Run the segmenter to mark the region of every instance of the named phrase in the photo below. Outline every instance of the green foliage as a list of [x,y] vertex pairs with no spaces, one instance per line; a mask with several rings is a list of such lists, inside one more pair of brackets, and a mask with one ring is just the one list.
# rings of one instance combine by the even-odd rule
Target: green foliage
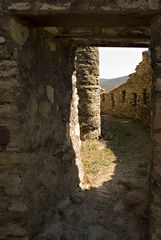
[[89,170],[87,171],[90,172],[94,174],[99,174],[101,168],[102,169],[103,167],[107,167],[113,164],[116,159],[116,157],[112,150],[108,147],[108,143],[104,141],[98,140],[88,140],[84,142],[83,141],[81,152],[82,160],[85,170]]

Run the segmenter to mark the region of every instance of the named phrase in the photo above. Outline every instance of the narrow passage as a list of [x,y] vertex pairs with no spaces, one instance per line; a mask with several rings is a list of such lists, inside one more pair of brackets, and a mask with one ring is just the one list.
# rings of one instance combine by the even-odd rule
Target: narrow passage
[[103,138],[100,140],[87,141],[83,142],[81,153],[86,175],[86,181],[89,190],[84,192],[85,201],[83,206],[81,206],[82,216],[83,216],[82,223],[86,222],[87,226],[90,227],[91,235],[93,230],[93,236],[89,239],[94,240],[104,239],[107,240],[141,240],[148,239],[147,235],[148,223],[148,178],[149,165],[151,154],[150,129],[151,128],[129,120],[115,118],[107,115],[102,117],[102,130]]
[[78,189],[71,198],[63,201],[59,204],[58,214],[49,216],[50,222],[45,228],[42,235],[36,240],[125,240],[148,240],[148,202],[149,198],[148,187],[148,167],[150,160],[151,154],[150,133],[150,129],[138,123],[127,120],[114,118],[110,116],[102,116],[102,139],[82,142],[81,155],[85,170],[85,184],[83,189]]

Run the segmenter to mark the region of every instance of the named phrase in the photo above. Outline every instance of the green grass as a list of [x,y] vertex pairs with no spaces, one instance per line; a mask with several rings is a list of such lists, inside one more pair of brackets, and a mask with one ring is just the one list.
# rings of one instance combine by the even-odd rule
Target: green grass
[[132,172],[138,177],[146,177],[148,174],[148,165],[151,151],[150,132],[149,128],[132,122],[124,122],[120,120],[114,120],[111,125],[110,128],[104,129],[104,133],[108,132],[104,136],[104,140],[87,140],[82,142],[81,155],[82,162],[84,166],[85,173],[93,179],[99,178],[104,175],[111,170],[111,173],[120,169],[126,172]]
[[82,143],[81,154],[82,162],[86,171],[90,174],[99,174],[100,170],[100,169],[108,167],[114,163],[116,159],[116,157],[113,152],[108,146],[108,143],[104,141],[98,140],[86,140],[86,141]]

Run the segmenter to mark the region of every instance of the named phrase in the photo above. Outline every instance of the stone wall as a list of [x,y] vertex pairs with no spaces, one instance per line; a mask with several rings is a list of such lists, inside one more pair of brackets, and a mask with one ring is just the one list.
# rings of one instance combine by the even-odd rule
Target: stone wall
[[120,117],[131,118],[140,121],[144,123],[151,123],[151,101],[152,79],[152,74],[151,65],[150,52],[143,52],[143,59],[141,63],[136,67],[136,72],[130,75],[129,76],[127,83],[123,84],[109,92],[103,92],[101,95],[101,110],[102,114],[111,114],[115,116]]
[[68,41],[52,41],[50,34],[42,29],[35,29],[21,22],[8,17],[1,17],[0,22],[0,132],[0,239],[21,239],[25,240],[29,238],[32,239],[40,230],[49,213],[52,208],[57,209],[57,205],[61,200],[68,199],[79,184],[77,164],[79,159],[79,134],[77,106],[77,100],[73,101],[76,95],[74,88],[74,66],[75,50]]
[[149,22],[151,18],[159,13],[161,6],[159,0],[138,0],[140,1],[133,0],[129,1],[121,0],[101,0],[98,2],[95,0],[83,0],[79,2],[76,0],[62,0],[58,1],[40,0],[35,1],[31,0],[25,1],[27,0],[18,1],[20,0],[6,0],[0,2],[0,12],[13,16],[17,16],[28,22],[32,25],[38,27],[54,27],[53,34],[59,38],[69,38],[75,41],[78,46],[112,46],[129,47],[127,46],[136,47],[148,47],[150,43],[150,35]]
[[90,47],[86,47],[88,48],[78,48],[77,52],[76,65],[77,86],[78,90],[79,102],[78,108],[79,112],[79,119],[80,125],[81,139],[89,139],[98,138],[100,134],[100,96],[99,73],[99,53],[98,48]]
[[[31,17],[33,15],[35,16],[39,14],[44,14],[44,18],[45,22],[43,23],[42,18],[38,18],[41,23],[46,25],[50,23],[51,25],[56,23],[52,23],[52,18],[48,18],[48,14],[52,13],[52,12],[60,14],[65,13],[76,13],[77,15],[74,19],[72,18],[68,20],[70,21],[65,23],[68,24],[79,25],[81,24],[85,22],[90,25],[91,23],[89,20],[89,15],[94,15],[100,14],[98,15],[108,14],[110,17],[110,21],[106,23],[105,19],[99,17],[100,23],[99,21],[98,26],[104,20],[105,25],[111,25],[111,21],[115,20],[115,25],[119,23],[124,20],[126,15],[131,15],[131,12],[135,13],[138,15],[133,15],[131,19],[134,25],[138,25],[139,21],[138,16],[141,17],[143,16],[157,14],[160,9],[160,0],[133,0],[129,1],[123,0],[116,0],[112,1],[106,0],[101,0],[98,2],[95,0],[82,0],[80,3],[76,0],[62,0],[58,1],[40,0],[35,1],[31,0],[25,1],[27,0],[18,1],[20,0],[8,0],[0,2],[0,10],[6,10],[18,13],[24,15],[27,13],[32,13],[27,15]],[[86,14],[86,16],[83,15],[82,22],[79,21],[79,24],[78,23],[79,18],[77,18],[78,14]],[[61,21],[56,24],[62,25],[62,21],[67,19],[66,16],[65,19],[61,19]],[[145,24],[148,19],[148,17],[143,19]],[[117,14],[121,15],[119,19],[117,18]],[[124,22],[124,24],[130,24],[125,22]],[[97,16],[93,16],[94,19]],[[121,16],[123,12],[123,17]],[[57,18],[54,20],[58,20]]]
[[151,32],[152,36],[151,36],[152,68],[153,73],[152,94],[152,141],[153,145],[152,154],[152,159],[150,165],[150,200],[151,200],[149,216],[150,218],[150,239],[158,240],[161,239],[161,204],[160,206],[161,200],[161,171],[161,16],[156,16],[151,22]]
[[[122,0],[114,1],[104,0],[100,1],[90,0],[67,0],[53,1],[49,0],[25,1],[8,0],[0,2],[0,106],[0,188],[0,238],[10,240],[24,240],[31,239],[40,232],[41,226],[48,218],[49,211],[57,217],[56,213],[64,201],[66,203],[79,183],[75,157],[80,155],[76,149],[79,144],[78,129],[77,117],[73,119],[72,114],[75,104],[72,105],[73,99],[73,89],[72,82],[73,78],[75,50],[73,46],[73,39],[75,46],[149,46],[151,37],[151,44],[153,75],[152,100],[152,131],[153,153],[150,169],[150,212],[144,218],[150,221],[149,236],[150,240],[161,240],[161,234],[161,196],[160,192],[161,180],[160,172],[161,166],[161,68],[161,23],[160,14],[161,4],[159,0],[134,0],[128,1]],[[52,35],[52,38],[37,27],[54,27],[48,29]],[[75,224],[76,216],[71,225]],[[152,29],[149,33],[149,25]]]

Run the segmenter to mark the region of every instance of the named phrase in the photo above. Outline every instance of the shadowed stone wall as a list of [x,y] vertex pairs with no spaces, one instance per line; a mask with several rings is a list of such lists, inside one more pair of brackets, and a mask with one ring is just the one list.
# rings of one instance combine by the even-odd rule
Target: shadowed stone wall
[[[151,41],[153,76],[153,86],[152,101],[153,115],[152,119],[153,125],[152,133],[153,145],[153,155],[150,176],[151,183],[150,194],[150,225],[149,234],[151,240],[161,240],[161,216],[160,211],[161,196],[160,191],[161,179],[160,175],[161,159],[161,91],[160,87],[161,79],[160,65],[161,61],[161,21],[159,16],[161,7],[160,0],[134,0],[128,1],[122,0],[114,1],[104,0],[100,1],[90,0],[74,1],[69,0],[51,1],[47,0],[27,1],[6,0],[0,2],[0,114],[0,188],[0,239],[11,240],[23,240],[32,239],[39,233],[44,222],[49,222],[49,216],[51,212],[57,219],[57,212],[61,212],[58,220],[61,221],[62,205],[67,207],[70,197],[79,184],[76,162],[80,152],[76,150],[79,143],[77,117],[73,118],[72,111],[76,111],[73,103],[73,89],[72,82],[73,78],[75,50],[73,48],[73,38],[76,46],[90,46],[94,45],[99,46],[148,46],[150,33],[141,29],[148,28],[151,21]],[[54,31],[51,39],[44,31],[30,26],[39,27],[54,26]],[[26,21],[25,25],[14,20],[15,16]],[[9,20],[6,16],[12,16]],[[112,27],[109,31],[108,25]]]
[[[115,0],[111,1],[107,0],[101,0],[98,2],[94,0],[81,0],[83,1],[79,2],[76,0],[61,0],[57,1],[41,0],[37,0],[36,2],[32,0],[27,0],[29,1],[23,0],[21,1],[7,0],[6,1],[2,1],[0,4],[0,9],[3,9],[11,11],[15,11],[22,12],[20,11],[33,12],[31,13],[36,12],[46,13],[54,11],[61,12],[65,11],[69,13],[72,12],[79,14],[80,13],[87,13],[86,18],[82,19],[82,21],[84,21],[88,20],[88,14],[93,13],[98,13],[98,12],[102,14],[107,13],[113,14],[114,12],[118,13],[119,11],[122,12],[128,13],[132,11],[142,15],[146,13],[145,12],[149,14],[156,10],[159,10],[160,6],[160,4],[159,0],[133,0],[129,1],[121,0]],[[78,24],[78,22],[76,22],[72,24]],[[118,22],[122,19],[118,19],[117,22]],[[46,14],[45,19],[48,17]],[[106,24],[110,24],[110,21],[109,23]]]
[[84,48],[78,48],[77,52],[76,65],[77,86],[78,90],[79,102],[78,108],[79,112],[79,119],[80,125],[81,139],[91,139],[98,138],[100,134],[100,96],[99,73],[99,53],[98,48],[91,47],[88,47]]
[[78,175],[76,164],[79,158],[79,131],[76,94],[73,86],[75,77],[73,73],[74,71],[74,64],[75,52],[74,48],[65,41],[52,41],[46,32],[34,29],[17,21],[6,17],[0,20],[0,98],[0,208],[0,239],[21,239],[26,240],[28,236],[31,240],[40,230],[42,225],[48,218],[49,211],[54,207],[55,212],[60,200],[69,199],[73,192],[79,184]]
[[151,123],[151,102],[152,80],[152,74],[151,63],[150,52],[143,52],[143,59],[141,63],[136,67],[136,72],[130,75],[129,76],[127,83],[123,84],[109,92],[103,92],[101,95],[101,112],[104,114],[111,114],[115,116],[120,117],[131,118],[140,121],[144,123]]
[[151,196],[150,215],[149,214],[150,220],[150,239],[158,240],[161,239],[161,187],[160,189],[161,183],[161,16],[156,16],[151,22],[151,29],[152,33],[151,38],[152,65],[153,73],[152,96],[152,136],[153,148],[151,166],[151,170],[150,174],[151,184],[150,188],[151,192]]

